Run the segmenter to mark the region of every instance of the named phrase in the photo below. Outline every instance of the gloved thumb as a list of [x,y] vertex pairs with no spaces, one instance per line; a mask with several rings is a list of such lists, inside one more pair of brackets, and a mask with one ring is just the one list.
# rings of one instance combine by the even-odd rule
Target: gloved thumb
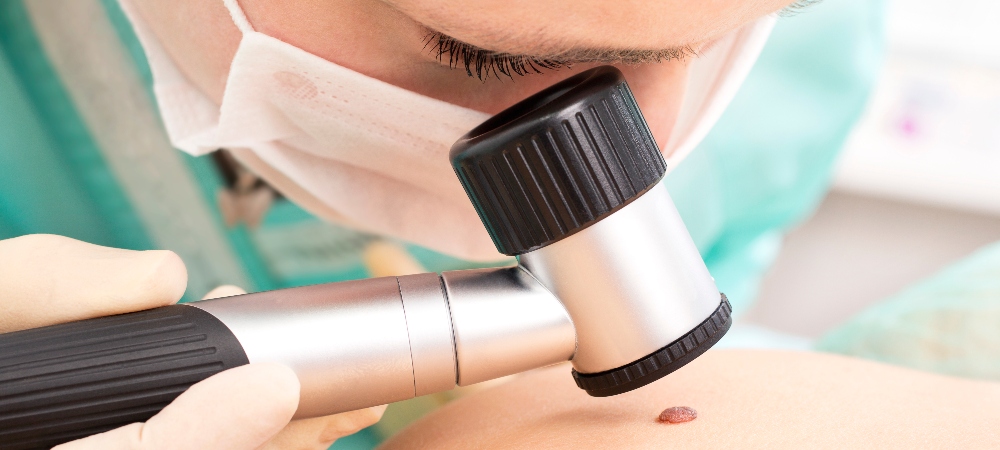
[[136,423],[54,447],[60,450],[137,449],[147,450],[170,449],[215,449],[252,450],[262,445],[287,425],[298,407],[300,385],[294,372],[285,366],[270,363],[247,365],[221,372],[194,385],[145,423]]
[[184,264],[176,254],[168,251],[135,251],[103,247],[56,235],[28,235],[0,241],[0,298],[3,308],[0,318],[0,333],[152,308],[176,303],[183,295],[187,282],[187,274]]

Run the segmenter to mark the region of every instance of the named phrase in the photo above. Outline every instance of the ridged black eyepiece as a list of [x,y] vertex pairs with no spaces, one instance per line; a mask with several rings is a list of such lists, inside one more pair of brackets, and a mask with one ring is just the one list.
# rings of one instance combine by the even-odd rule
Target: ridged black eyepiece
[[719,307],[699,325],[675,341],[651,354],[623,366],[600,373],[580,373],[573,369],[572,374],[577,385],[591,396],[604,397],[622,394],[649,384],[679,369],[710,349],[725,335],[732,325],[732,307],[723,293]]
[[621,72],[612,66],[602,66],[570,77],[508,108],[472,130],[453,145],[451,152],[452,165],[499,251],[512,256],[538,249],[578,232],[625,206],[656,184],[665,174],[666,164]]

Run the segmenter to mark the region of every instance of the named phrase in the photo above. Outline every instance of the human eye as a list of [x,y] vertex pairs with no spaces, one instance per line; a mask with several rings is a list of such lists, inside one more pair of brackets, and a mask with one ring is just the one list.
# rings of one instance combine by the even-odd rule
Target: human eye
[[513,54],[483,49],[461,41],[439,32],[429,31],[424,39],[424,49],[441,63],[453,68],[464,68],[468,76],[477,78],[484,81],[490,78],[501,80],[505,77],[511,79],[515,76],[523,76],[531,74],[540,74],[547,70],[554,70],[571,66],[572,62],[558,59],[539,58],[527,55]]

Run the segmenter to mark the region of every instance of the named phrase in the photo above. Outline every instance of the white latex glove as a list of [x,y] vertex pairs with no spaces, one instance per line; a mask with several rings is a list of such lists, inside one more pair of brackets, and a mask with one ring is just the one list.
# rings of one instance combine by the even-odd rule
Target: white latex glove
[[[275,364],[250,364],[222,372],[195,384],[147,422],[133,424],[58,446],[59,450],[189,448],[247,450],[261,448],[325,449],[335,440],[374,423],[381,417],[384,406],[318,418],[290,421],[298,405],[300,384],[290,368]],[[0,327],[1,333],[107,315],[136,311],[175,303],[183,295],[187,279],[186,270],[178,255],[168,251],[132,251],[102,247],[59,236],[47,235],[30,235],[0,241]],[[209,298],[243,293],[236,287],[222,287],[210,293]]]

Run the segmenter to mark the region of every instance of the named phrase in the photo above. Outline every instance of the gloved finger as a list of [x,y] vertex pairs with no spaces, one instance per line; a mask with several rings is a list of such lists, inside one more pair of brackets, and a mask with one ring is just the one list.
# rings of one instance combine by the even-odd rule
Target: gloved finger
[[252,450],[266,442],[288,424],[298,405],[300,384],[293,371],[285,366],[271,363],[262,363],[242,366],[222,372],[195,384],[147,422],[131,424],[120,428],[57,446],[59,450],[139,449],[144,450],[175,449],[207,449]]
[[326,449],[335,441],[340,438],[357,432],[364,428],[374,424],[381,418],[387,406],[383,405],[374,407],[327,416],[293,421],[263,446],[261,450],[279,450],[292,449],[301,450],[314,449],[319,450]]
[[0,241],[0,304],[4,312],[0,317],[0,333],[83,319],[147,309],[177,302],[183,294],[187,283],[186,268],[178,256],[171,251],[132,251],[99,246],[56,235],[29,235]]
[[376,240],[367,245],[362,254],[363,261],[371,276],[376,277],[410,275],[428,272],[408,251],[399,244],[384,240]]
[[205,295],[202,299],[203,300],[233,296],[238,295],[246,294],[246,291],[241,288],[237,286],[231,285],[223,285],[217,287],[213,289]]

